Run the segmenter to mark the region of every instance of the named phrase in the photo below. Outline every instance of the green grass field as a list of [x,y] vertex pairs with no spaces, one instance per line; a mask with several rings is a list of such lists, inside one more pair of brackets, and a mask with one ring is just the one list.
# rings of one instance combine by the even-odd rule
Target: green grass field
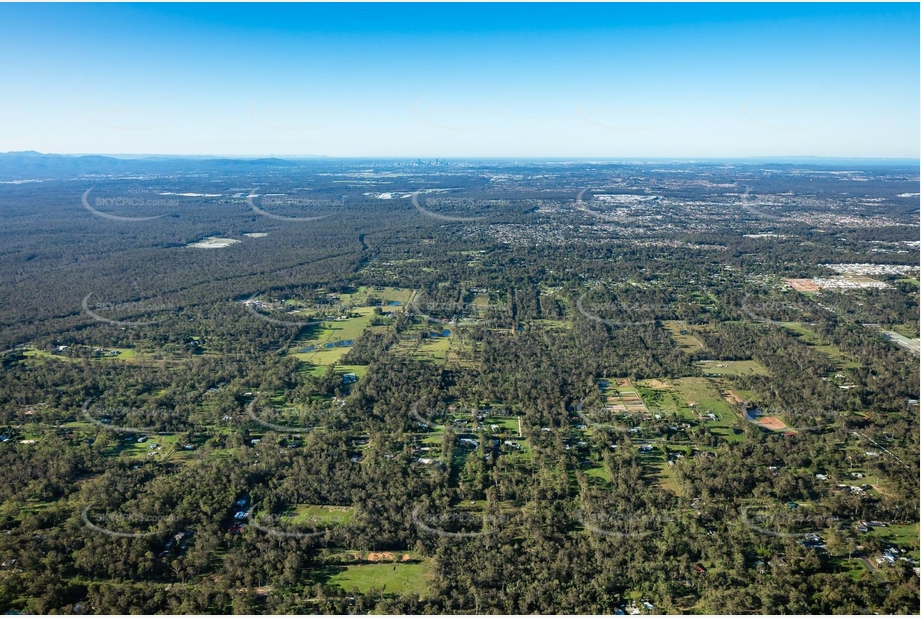
[[[106,350],[112,350],[120,352],[117,356],[96,355],[90,355],[89,360],[105,362],[124,361],[138,359],[139,356],[136,350],[129,348],[106,348]],[[65,361],[75,361],[81,359],[77,358],[73,359],[67,356],[67,352],[55,354],[43,350],[27,347],[24,351],[24,356],[28,358],[35,358]]]
[[[339,294],[339,302],[345,305],[355,305],[349,312],[360,315],[343,320],[328,320],[309,330],[307,335],[295,341],[289,354],[310,366],[308,370],[312,375],[321,375],[327,366],[335,364],[350,350],[351,346],[326,347],[331,343],[350,340],[356,341],[369,326],[374,316],[375,307],[366,304],[373,299],[380,300],[382,311],[401,309],[407,305],[414,291],[408,289],[385,287],[379,289],[362,286],[356,292]],[[361,376],[355,365],[349,372]],[[305,352],[300,350],[314,345],[315,349]],[[389,305],[393,301],[400,305]]]
[[872,535],[881,538],[890,543],[900,548],[910,549],[910,555],[914,560],[919,560],[919,527],[919,523],[912,523],[910,524],[894,524],[884,528],[872,528],[868,535]]
[[[462,340],[463,325],[432,323],[425,320],[421,320],[402,333],[403,339],[392,348],[394,352],[413,359],[436,364],[464,368],[469,368],[475,366],[476,362],[468,359],[472,347],[470,343]],[[449,329],[450,333],[449,337],[421,337],[426,333],[437,332]]]
[[587,477],[601,479],[607,483],[612,481],[612,477],[604,464],[599,464],[586,468],[581,469]]
[[346,524],[355,516],[355,511],[353,507],[300,504],[298,504],[291,514],[290,524],[295,525],[299,523],[308,524],[325,525],[334,524]]
[[[713,433],[731,440],[742,440],[742,435],[732,430],[738,421],[738,417],[730,405],[722,398],[712,382],[705,378],[688,377],[670,381],[674,388],[655,390],[640,387],[639,390],[647,406],[652,411],[658,410],[665,415],[672,414],[683,420],[693,420],[698,418],[708,426]],[[716,415],[716,421],[706,418],[708,411]]]
[[811,346],[816,350],[824,354],[841,369],[858,368],[860,365],[843,354],[837,346],[825,343],[819,335],[801,323],[791,322],[783,322],[782,326],[798,334],[800,341]]
[[662,322],[682,351],[689,354],[692,354],[704,349],[702,342],[693,334],[693,332],[684,321],[667,320]]
[[910,338],[919,338],[919,332],[917,329],[916,325],[904,324],[894,324],[889,327],[889,329],[903,336]]
[[430,567],[426,562],[420,563],[392,563],[349,565],[329,578],[329,583],[338,586],[347,591],[357,591],[366,595],[372,588],[381,590],[386,594],[409,595],[424,595],[428,587],[428,576]]
[[766,368],[755,360],[735,361],[726,361],[708,360],[695,363],[701,370],[704,374],[727,375],[770,375]]

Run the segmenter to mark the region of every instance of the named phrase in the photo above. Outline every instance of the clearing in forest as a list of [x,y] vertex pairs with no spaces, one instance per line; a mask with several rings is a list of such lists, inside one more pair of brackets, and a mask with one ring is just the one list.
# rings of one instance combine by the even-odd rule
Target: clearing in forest
[[367,594],[372,588],[381,591],[385,594],[412,595],[418,597],[424,595],[428,588],[428,579],[431,567],[429,560],[417,562],[380,563],[348,565],[327,579],[330,585],[337,585],[347,592],[356,591],[362,594]]
[[753,360],[732,361],[712,360],[703,360],[694,364],[706,375],[714,375],[718,376],[727,375],[769,375],[768,370],[757,361]]
[[692,329],[683,321],[667,320],[662,323],[669,332],[673,340],[677,343],[679,348],[684,352],[688,354],[693,354],[704,349],[704,345],[695,335]]
[[621,412],[632,413],[636,412],[647,413],[648,409],[636,389],[628,378],[602,378],[599,382],[599,387],[602,393],[602,397],[605,407],[608,411],[616,413]]

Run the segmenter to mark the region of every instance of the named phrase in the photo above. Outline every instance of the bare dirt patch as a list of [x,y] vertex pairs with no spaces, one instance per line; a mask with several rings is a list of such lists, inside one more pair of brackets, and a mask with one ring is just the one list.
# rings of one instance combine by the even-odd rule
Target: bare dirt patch
[[793,279],[789,278],[784,281],[798,292],[815,292],[819,290],[819,286],[811,279]]
[[662,390],[671,389],[672,387],[671,383],[667,381],[656,379],[650,379],[645,382],[651,388],[657,390]]
[[773,431],[779,431],[788,428],[782,420],[775,416],[765,416],[758,419],[757,424],[766,429]]
[[368,562],[372,562],[395,561],[396,559],[395,555],[391,552],[370,552],[367,557]]
[[879,493],[888,497],[892,497],[892,494],[884,490],[878,485],[871,485],[872,488]]

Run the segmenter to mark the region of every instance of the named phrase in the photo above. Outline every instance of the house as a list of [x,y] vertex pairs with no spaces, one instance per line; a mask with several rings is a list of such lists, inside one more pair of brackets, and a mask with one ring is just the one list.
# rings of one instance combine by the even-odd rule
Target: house
[[705,568],[701,563],[697,563],[694,568],[700,574],[704,574],[707,572]]
[[875,560],[878,565],[881,565],[885,563],[894,564],[897,558],[898,558],[897,554],[898,550],[894,548],[888,548],[883,552],[882,556],[877,557]]

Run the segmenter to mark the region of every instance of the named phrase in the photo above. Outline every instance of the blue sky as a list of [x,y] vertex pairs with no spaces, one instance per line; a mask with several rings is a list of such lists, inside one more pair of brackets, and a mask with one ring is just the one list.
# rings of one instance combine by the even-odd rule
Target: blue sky
[[919,4],[574,4],[150,5],[0,5],[0,150],[38,150],[42,152],[450,157],[724,157],[773,156],[919,157]]

